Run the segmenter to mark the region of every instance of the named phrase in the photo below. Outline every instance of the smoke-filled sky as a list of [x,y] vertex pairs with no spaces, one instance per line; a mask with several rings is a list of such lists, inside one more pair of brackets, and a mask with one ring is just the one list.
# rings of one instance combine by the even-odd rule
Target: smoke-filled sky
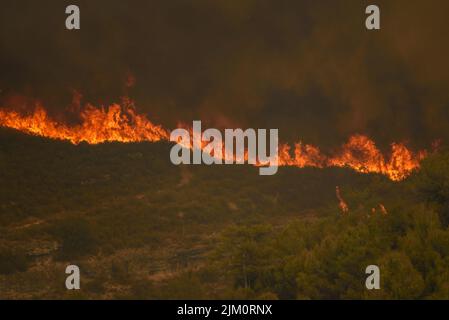
[[[149,1],[75,0],[69,1],[1,0],[0,5],[0,97],[4,108],[14,94],[42,100],[54,114],[63,113],[69,104],[74,89],[82,94],[84,103],[107,104],[119,100],[120,96],[128,95],[135,100],[139,112],[146,113],[153,122],[172,128],[179,122],[189,123],[193,120],[204,120],[209,126],[228,127],[279,128],[283,140],[293,141],[301,139],[305,142],[325,146],[342,144],[353,133],[368,134],[380,142],[405,141],[420,145],[428,145],[437,138],[449,142],[449,0],[397,0],[383,1],[337,0],[167,0]],[[381,8],[381,31],[367,31],[365,27],[365,7],[373,2]],[[76,3],[81,8],[81,31],[65,30],[65,6]],[[127,89],[131,74],[136,83]]]

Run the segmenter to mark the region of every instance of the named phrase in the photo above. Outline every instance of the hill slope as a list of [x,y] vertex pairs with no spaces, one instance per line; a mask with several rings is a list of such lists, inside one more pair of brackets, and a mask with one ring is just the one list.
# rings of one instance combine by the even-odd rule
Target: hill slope
[[[0,165],[1,169],[0,214],[1,229],[0,242],[0,297],[36,297],[60,298],[74,295],[63,288],[65,266],[72,262],[82,267],[84,288],[79,297],[94,298],[120,297],[169,298],[198,297],[199,291],[189,292],[188,287],[203,287],[207,295],[230,296],[226,288],[245,288],[254,293],[256,280],[232,278],[232,266],[219,266],[231,272],[224,278],[214,277],[214,281],[192,277],[185,278],[185,274],[204,275],[214,272],[215,263],[221,259],[220,250],[241,237],[251,237],[260,233],[272,240],[262,248],[274,248],[271,241],[284,231],[295,227],[297,222],[317,224],[332,220],[331,225],[338,225],[342,219],[334,187],[339,186],[343,197],[349,206],[351,215],[366,217],[374,207],[380,215],[380,203],[388,209],[395,206],[398,199],[414,198],[406,192],[405,183],[394,183],[382,176],[358,174],[346,169],[313,169],[281,168],[275,176],[259,176],[256,168],[249,166],[173,166],[169,160],[170,144],[156,143],[77,145],[27,136],[14,131],[2,129],[0,133]],[[269,292],[279,297],[302,296],[286,289],[277,290],[280,280],[271,284]],[[261,261],[252,267],[256,269],[273,262]],[[302,234],[295,234],[296,241],[301,242]],[[316,235],[316,245],[321,241],[320,235]],[[330,228],[327,233],[340,232]]]

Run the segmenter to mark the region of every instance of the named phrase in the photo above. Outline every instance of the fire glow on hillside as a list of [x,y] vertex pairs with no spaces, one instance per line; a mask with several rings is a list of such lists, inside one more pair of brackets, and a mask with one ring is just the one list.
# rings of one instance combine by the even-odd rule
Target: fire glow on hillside
[[[80,112],[79,117],[81,121],[79,124],[71,125],[56,121],[50,117],[42,105],[37,104],[33,112],[26,114],[7,109],[0,109],[0,126],[11,128],[29,134],[54,139],[69,141],[74,144],[85,142],[89,144],[96,144],[108,142],[121,142],[125,143],[149,141],[154,142],[163,140],[169,141],[170,131],[152,123],[146,116],[137,113],[133,104],[128,98],[122,105],[114,104],[108,107],[96,107],[88,104]],[[294,144],[293,150],[290,144],[280,144],[278,154],[278,162],[280,166],[311,167],[323,168],[328,167],[348,167],[360,173],[380,173],[395,181],[403,180],[413,171],[419,168],[420,162],[426,155],[426,151],[413,152],[401,143],[391,143],[391,156],[385,157],[372,140],[365,135],[353,135],[342,147],[331,155],[323,154],[318,147],[300,142]]]

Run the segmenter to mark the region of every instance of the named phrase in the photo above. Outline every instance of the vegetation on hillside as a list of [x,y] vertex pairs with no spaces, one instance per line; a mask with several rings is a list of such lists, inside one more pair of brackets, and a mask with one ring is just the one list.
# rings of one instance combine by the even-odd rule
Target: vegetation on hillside
[[[0,292],[0,298],[103,298],[172,299],[185,298],[312,299],[449,299],[449,153],[441,152],[431,156],[423,162],[421,170],[403,182],[395,183],[382,176],[357,174],[347,169],[314,169],[280,168],[279,173],[270,177],[258,175],[257,169],[249,166],[173,166],[169,161],[169,144],[161,143],[83,145],[78,146],[23,135],[4,129],[0,133]],[[76,263],[82,271],[81,291],[71,292],[64,289],[65,266]],[[373,263],[381,269],[381,290],[365,290],[365,268]],[[335,193],[337,185],[349,208],[347,215],[340,211]]]

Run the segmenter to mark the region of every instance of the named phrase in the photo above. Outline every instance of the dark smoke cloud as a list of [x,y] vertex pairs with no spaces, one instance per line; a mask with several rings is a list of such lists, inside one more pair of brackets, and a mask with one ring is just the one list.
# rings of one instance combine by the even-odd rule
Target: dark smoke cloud
[[[308,1],[290,0],[226,0],[114,1],[108,0],[44,1],[2,0],[0,14],[0,88],[3,98],[14,92],[41,99],[55,113],[62,112],[70,102],[72,90],[83,93],[83,101],[104,104],[119,100],[120,96],[128,94],[135,99],[140,111],[146,113],[156,122],[173,128],[177,123],[200,119],[213,126],[278,127],[283,138],[290,141],[299,139],[325,146],[339,144],[353,133],[367,133],[382,143],[407,140],[418,145],[427,144],[438,137],[449,142],[449,51],[447,15],[449,4],[447,0],[417,1],[375,1],[381,7],[381,31],[369,32],[364,28],[365,8],[370,2],[356,0]],[[69,4],[78,4],[81,9],[81,30],[73,32],[64,29],[65,7]],[[131,89],[125,85],[131,74],[135,77],[135,84]]]

